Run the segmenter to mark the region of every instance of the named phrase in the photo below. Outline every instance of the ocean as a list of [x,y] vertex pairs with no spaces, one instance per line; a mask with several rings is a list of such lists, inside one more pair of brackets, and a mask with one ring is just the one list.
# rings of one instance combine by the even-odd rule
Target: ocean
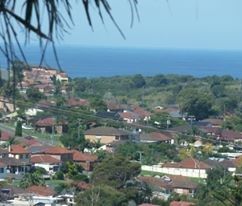
[[[197,77],[201,77],[215,75],[230,75],[236,78],[242,78],[242,51],[203,50],[179,49],[155,49],[121,48],[103,48],[89,47],[67,46],[57,47],[59,61],[62,69],[71,77],[104,77],[122,75],[126,75],[141,74],[145,76],[151,76],[159,74],[171,74],[192,75]],[[29,64],[38,65],[40,60],[40,53],[38,47],[31,47],[24,50]],[[47,51],[44,64],[53,68],[58,68],[53,52],[52,53],[51,49]],[[4,57],[0,55],[0,65],[5,65]]]

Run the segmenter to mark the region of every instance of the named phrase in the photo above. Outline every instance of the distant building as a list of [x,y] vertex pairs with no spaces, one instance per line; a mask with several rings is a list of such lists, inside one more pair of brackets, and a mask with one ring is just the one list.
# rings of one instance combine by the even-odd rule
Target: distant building
[[85,139],[90,141],[93,142],[99,142],[102,144],[109,144],[117,141],[128,140],[129,138],[129,133],[126,131],[118,129],[111,127],[97,127],[88,130],[84,132],[85,138]]

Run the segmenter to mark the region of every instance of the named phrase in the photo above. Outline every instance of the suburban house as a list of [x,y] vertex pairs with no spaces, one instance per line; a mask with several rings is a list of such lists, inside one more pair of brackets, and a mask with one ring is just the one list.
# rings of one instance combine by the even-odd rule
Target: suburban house
[[0,160],[0,181],[2,181],[6,178],[7,174],[7,165],[3,162]]
[[90,141],[91,142],[99,142],[102,144],[110,144],[114,142],[125,140],[128,140],[129,138],[129,133],[126,131],[118,129],[111,127],[97,127],[84,131],[85,139]]
[[55,146],[49,146],[47,147],[40,147],[39,146],[40,150],[38,150],[33,153],[32,152],[31,158],[36,157],[34,156],[44,155],[48,155],[58,160],[63,162],[68,161],[73,161],[73,155],[72,151],[69,150],[63,147]]
[[207,178],[207,171],[213,168],[213,167],[202,161],[193,158],[189,158],[187,159],[182,160],[184,161],[178,162],[164,163],[160,165],[147,166],[145,165],[142,166],[142,170],[148,171],[157,172],[165,174],[173,175],[177,175],[189,177],[200,178]]
[[84,153],[76,150],[72,150],[73,154],[73,162],[78,164],[82,166],[84,169],[84,170],[88,171],[92,171],[93,169],[94,164],[97,162],[98,158],[97,156],[89,153]]
[[182,176],[169,175],[165,175],[161,177],[159,176],[154,177],[148,176],[143,176],[139,177],[139,179],[146,183],[151,187],[154,192],[153,193],[153,197],[158,197],[156,198],[167,200],[172,193],[176,193],[182,195],[187,195],[193,197],[195,193],[198,186],[199,185],[190,179],[190,178]]
[[149,121],[151,117],[151,113],[142,108],[138,106],[134,106],[132,109],[133,112],[138,115],[141,120],[145,121]]
[[119,115],[122,120],[128,123],[135,123],[139,121],[140,119],[140,117],[138,116],[139,115],[131,111],[122,111],[124,112],[119,112]]
[[67,106],[72,107],[79,107],[88,106],[89,104],[88,100],[84,99],[73,98],[69,98],[67,101]]
[[21,178],[21,175],[25,174],[25,173],[30,171],[31,167],[31,164],[29,159],[16,159],[11,157],[7,157],[7,158],[0,159],[2,160],[0,161],[6,165],[7,175],[7,177],[20,178]]
[[0,157],[1,159],[4,158],[8,157],[9,153],[8,150],[0,147]]
[[123,112],[127,107],[126,105],[122,105],[116,102],[112,101],[108,101],[106,105],[107,105],[107,112],[117,112],[115,113],[119,112]]
[[215,119],[209,118],[211,119],[206,119],[199,121],[204,124],[208,127],[210,127],[221,128],[224,122],[222,119]]
[[0,145],[5,144],[11,139],[13,135],[12,135],[9,133],[5,131],[1,131],[0,134]]
[[28,160],[30,158],[30,154],[22,145],[18,144],[14,145],[9,146],[9,157],[12,158],[18,159],[21,160]]
[[147,143],[152,143],[157,142],[161,143],[174,144],[175,141],[172,133],[168,132],[154,132],[150,133],[147,133],[149,134],[144,133],[140,135],[140,142]]
[[52,133],[53,132],[59,134],[61,134],[67,132],[68,128],[68,124],[65,120],[59,121],[52,117],[48,117],[48,118],[41,119],[36,122],[35,125],[35,129],[42,132]]
[[53,174],[57,171],[59,170],[61,162],[60,160],[53,157],[49,155],[35,155],[31,157],[31,162],[34,167],[40,167],[45,169],[49,174]]
[[233,142],[242,142],[242,133],[235,131],[229,130],[225,130],[218,127],[203,127],[199,129],[208,135],[212,136],[215,139],[219,141],[235,143]]

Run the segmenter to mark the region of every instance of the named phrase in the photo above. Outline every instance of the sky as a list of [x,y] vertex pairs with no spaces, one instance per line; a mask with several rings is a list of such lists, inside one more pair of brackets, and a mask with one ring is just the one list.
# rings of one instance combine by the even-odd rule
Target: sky
[[109,0],[112,8],[112,12],[115,18],[127,38],[123,39],[108,17],[105,15],[105,25],[102,24],[97,14],[97,10],[92,6],[91,11],[94,26],[93,30],[88,26],[81,3],[73,8],[73,15],[75,24],[69,32],[69,34],[65,34],[64,39],[57,44],[62,45],[73,45],[111,47],[137,47],[160,48],[180,48],[203,49],[214,49],[237,50],[242,50],[242,0],[167,0],[151,0],[139,0],[138,6],[140,17],[140,23],[135,18],[134,26],[130,28],[131,15],[128,0]]

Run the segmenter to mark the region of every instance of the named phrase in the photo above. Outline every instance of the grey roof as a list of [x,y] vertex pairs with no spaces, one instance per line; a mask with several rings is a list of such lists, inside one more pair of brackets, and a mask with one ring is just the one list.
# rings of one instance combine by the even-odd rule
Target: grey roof
[[112,136],[119,136],[128,135],[130,134],[126,131],[118,129],[111,127],[95,127],[97,128],[93,128],[88,130],[83,133],[86,135],[101,135],[105,136],[103,135]]

